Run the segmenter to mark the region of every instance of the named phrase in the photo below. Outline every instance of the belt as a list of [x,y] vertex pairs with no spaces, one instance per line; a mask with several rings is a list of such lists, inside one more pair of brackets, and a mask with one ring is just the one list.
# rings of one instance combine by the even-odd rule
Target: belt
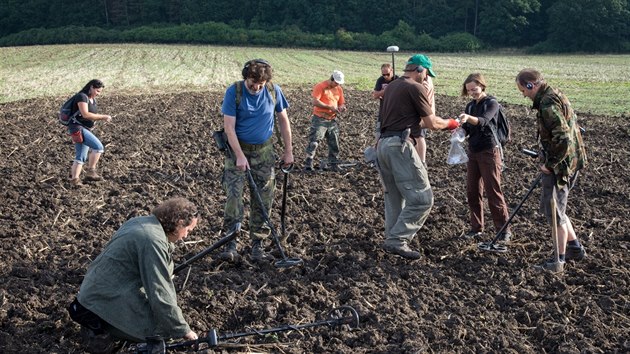
[[[392,137],[398,137],[402,138],[404,131],[400,131],[386,130],[380,133],[379,139],[382,139]],[[409,136],[410,142],[415,146],[417,143],[416,138],[412,136]]]
[[262,144],[250,144],[239,141],[239,144],[241,148],[241,150],[246,151],[257,151],[262,149],[272,144],[272,138],[270,138]]
[[401,137],[404,131],[396,131],[390,130],[386,130],[382,132],[381,131],[380,137],[382,138],[395,137],[393,136]]
[[332,121],[336,119],[336,115],[332,115],[334,116],[328,118],[326,117],[322,117],[315,114],[312,115],[314,116],[321,119],[328,121]]

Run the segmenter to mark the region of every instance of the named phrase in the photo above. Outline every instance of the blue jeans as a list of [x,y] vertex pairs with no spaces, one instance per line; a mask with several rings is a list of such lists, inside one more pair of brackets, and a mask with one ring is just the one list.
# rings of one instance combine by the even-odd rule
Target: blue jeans
[[74,162],[81,165],[85,164],[88,158],[89,149],[91,149],[95,152],[102,153],[104,152],[104,147],[100,140],[89,130],[81,126],[76,126],[78,127],[69,128],[70,133],[74,132],[78,129],[82,130],[83,139],[83,143],[75,143],[75,158]]

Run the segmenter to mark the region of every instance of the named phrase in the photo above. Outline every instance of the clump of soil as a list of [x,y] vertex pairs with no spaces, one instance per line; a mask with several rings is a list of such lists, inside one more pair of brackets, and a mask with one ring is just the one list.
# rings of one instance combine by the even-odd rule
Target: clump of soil
[[[193,329],[201,333],[215,327],[222,334],[318,321],[326,317],[329,310],[347,304],[360,313],[361,327],[352,331],[333,331],[325,327],[279,333],[274,336],[244,338],[218,351],[257,351],[296,353],[334,352],[339,353],[509,352],[518,353],[563,352],[626,352],[630,350],[629,253],[630,173],[630,125],[613,117],[581,115],[590,161],[569,199],[569,213],[589,256],[579,263],[570,263],[562,276],[535,272],[531,267],[552,254],[549,230],[538,210],[539,190],[534,191],[513,222],[514,237],[506,254],[483,253],[476,244],[493,238],[491,225],[483,239],[471,241],[461,237],[467,229],[468,211],[465,198],[465,167],[446,165],[450,136],[445,132],[432,132],[428,138],[428,169],[436,200],[428,221],[411,245],[422,250],[423,259],[411,262],[383,252],[383,196],[376,170],[363,163],[363,149],[371,143],[377,102],[370,99],[370,93],[347,89],[348,112],[340,116],[342,159],[359,163],[340,172],[290,173],[286,223],[288,236],[287,255],[303,259],[305,265],[285,270],[249,262],[246,236],[240,242],[241,261],[231,265],[207,256],[176,277],[180,304]],[[185,196],[199,205],[204,221],[174,253],[178,263],[205,249],[221,237],[224,194],[220,186],[223,158],[214,145],[211,132],[222,125],[219,109],[222,93],[190,93],[129,96],[106,95],[99,102],[102,111],[116,116],[111,124],[97,124],[95,132],[107,148],[99,168],[106,179],[82,189],[72,189],[66,181],[74,148],[54,117],[64,98],[37,99],[0,105],[3,127],[0,133],[0,171],[2,181],[0,215],[0,352],[82,352],[77,325],[69,319],[65,307],[77,292],[87,267],[115,231],[127,218],[147,214],[156,204],[172,196]],[[513,125],[513,141],[506,147],[507,166],[502,188],[511,209],[517,205],[537,173],[536,163],[519,149],[535,147],[535,116],[527,107],[507,105],[507,111]],[[302,165],[309,126],[311,88],[287,88],[298,169]],[[437,96],[438,115],[455,117],[466,104],[461,99]],[[282,173],[278,173],[278,193],[271,219],[279,229]],[[327,155],[324,143],[318,150],[318,158]]]

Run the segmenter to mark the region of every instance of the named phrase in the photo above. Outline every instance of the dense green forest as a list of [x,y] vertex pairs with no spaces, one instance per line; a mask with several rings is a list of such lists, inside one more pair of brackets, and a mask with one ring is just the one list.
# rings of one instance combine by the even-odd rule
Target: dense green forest
[[539,52],[630,52],[630,0],[397,0],[348,0],[336,2],[319,0],[249,0],[100,0],[92,2],[77,0],[4,0],[0,6],[0,46],[16,45],[100,42],[136,42],[195,43],[335,48],[365,50],[382,49],[383,45],[395,44],[405,48],[441,51],[471,51],[496,48],[526,48]]

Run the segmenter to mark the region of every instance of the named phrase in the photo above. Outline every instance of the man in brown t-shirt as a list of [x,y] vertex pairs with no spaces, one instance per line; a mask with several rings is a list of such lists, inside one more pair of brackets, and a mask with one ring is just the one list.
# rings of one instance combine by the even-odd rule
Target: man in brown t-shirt
[[458,122],[452,119],[444,119],[434,115],[426,87],[422,83],[428,75],[435,78],[430,59],[424,55],[416,54],[410,58],[404,70],[404,75],[390,83],[384,95],[381,116],[381,134],[377,146],[377,158],[384,187],[385,213],[385,241],[383,247],[385,251],[410,259],[420,259],[420,253],[411,249],[408,244],[426,221],[433,203],[433,196],[426,169],[414,146],[421,133],[421,127],[433,130],[446,129],[452,130],[458,127]]

